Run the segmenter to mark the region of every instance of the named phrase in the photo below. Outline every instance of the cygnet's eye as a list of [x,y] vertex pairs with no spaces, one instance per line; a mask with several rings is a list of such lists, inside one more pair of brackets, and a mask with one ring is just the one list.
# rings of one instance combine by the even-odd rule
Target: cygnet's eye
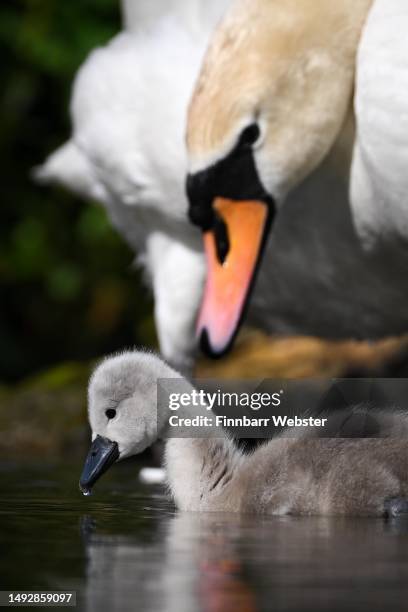
[[105,413],[108,419],[111,420],[115,418],[116,416],[116,410],[114,409],[107,409]]
[[260,129],[257,123],[253,123],[245,128],[242,132],[239,141],[239,147],[247,146],[251,146],[256,143],[260,136]]

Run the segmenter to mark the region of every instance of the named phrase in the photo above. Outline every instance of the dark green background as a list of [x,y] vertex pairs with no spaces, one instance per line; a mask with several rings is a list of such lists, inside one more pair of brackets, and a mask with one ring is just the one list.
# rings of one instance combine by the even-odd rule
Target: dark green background
[[133,255],[111,228],[103,211],[96,206],[81,201],[57,188],[39,188],[30,180],[30,171],[70,135],[68,109],[71,84],[76,71],[91,49],[108,41],[120,28],[119,3],[115,0],[1,0],[0,7],[1,95],[0,133],[1,191],[0,281],[0,380],[8,383],[66,360],[86,360],[132,344],[150,344],[153,340],[150,295],[141,285],[138,273],[132,267]]

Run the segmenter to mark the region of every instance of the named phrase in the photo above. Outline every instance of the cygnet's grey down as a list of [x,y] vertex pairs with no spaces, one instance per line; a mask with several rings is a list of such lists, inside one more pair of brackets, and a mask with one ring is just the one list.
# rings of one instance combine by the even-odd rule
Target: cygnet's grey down
[[[194,387],[158,357],[150,353],[130,352],[109,358],[97,367],[90,380],[88,393],[90,422],[93,442],[80,480],[80,488],[88,494],[98,478],[116,461],[141,453],[160,438],[166,439],[165,460],[168,487],[177,507],[184,511],[205,511],[283,515],[343,515],[380,517],[408,513],[408,455],[407,420],[401,415],[382,412],[383,430],[397,437],[379,438],[318,438],[303,432],[293,437],[280,435],[248,454],[244,453],[225,432],[217,432],[217,437],[199,438],[168,438],[170,409],[157,403],[157,379],[179,378],[184,391],[191,392]],[[177,413],[179,418],[200,415],[208,416],[207,406],[181,409]]]

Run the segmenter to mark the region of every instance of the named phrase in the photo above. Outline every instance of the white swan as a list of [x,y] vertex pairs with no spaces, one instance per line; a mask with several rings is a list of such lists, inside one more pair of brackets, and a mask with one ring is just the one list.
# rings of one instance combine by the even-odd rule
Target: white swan
[[[190,106],[188,132],[190,174],[188,182],[191,219],[204,230],[209,271],[199,324],[204,343],[213,353],[220,354],[232,341],[253,281],[270,224],[284,212],[288,195],[338,149],[346,116],[352,120],[353,89],[355,84],[357,135],[353,167],[350,174],[353,138],[343,150],[344,184],[351,182],[351,198],[357,227],[362,238],[360,248],[366,247],[368,233],[387,234],[393,248],[391,254],[384,250],[370,262],[354,247],[355,264],[377,273],[383,287],[377,299],[372,292],[372,281],[354,275],[347,261],[338,268],[341,276],[349,266],[349,282],[354,285],[353,276],[361,284],[358,300],[367,289],[371,301],[382,309],[383,324],[374,305],[372,313],[380,327],[389,327],[389,333],[397,326],[407,329],[408,318],[387,314],[387,291],[398,293],[398,285],[406,287],[402,265],[393,279],[388,279],[379,263],[381,256],[387,259],[389,270],[405,257],[396,246],[396,235],[407,240],[406,187],[407,140],[403,129],[407,120],[405,87],[408,72],[403,31],[408,12],[402,0],[376,2],[367,22],[372,0],[319,0],[313,3],[306,0],[236,0],[213,36]],[[359,326],[362,334],[369,332],[369,309],[360,309],[353,303],[346,309],[349,320],[345,326],[352,332]],[[332,196],[322,192],[327,215],[332,214],[336,188],[333,183]],[[316,232],[326,232],[326,226],[317,218]],[[327,276],[333,272],[329,254]],[[363,29],[365,33],[359,55],[358,50]],[[396,301],[400,313],[402,294]],[[308,222],[306,209],[302,216],[304,222]],[[331,303],[326,316],[332,317]],[[398,23],[401,36],[394,33]],[[305,262],[311,263],[305,250]],[[355,81],[356,64],[359,76]],[[292,246],[286,245],[290,256]]]
[[[178,508],[189,511],[226,511],[235,513],[357,515],[376,516],[407,511],[408,503],[402,498],[408,495],[407,442],[402,436],[391,439],[316,439],[311,435],[299,434],[294,438],[275,438],[249,455],[244,455],[221,429],[214,429],[214,436],[206,438],[169,438],[166,443],[165,460],[169,487]],[[178,393],[191,393],[194,387],[153,354],[135,353],[123,354],[106,360],[95,371],[90,381],[88,393],[89,418],[93,441],[80,481],[80,488],[87,494],[101,475],[116,461],[142,452],[160,438],[166,438],[169,431],[169,417],[174,414],[167,405],[158,401],[157,380],[179,378]],[[405,417],[383,413],[383,424],[399,436],[408,430]],[[182,408],[177,412],[178,420],[202,415],[207,418],[212,413],[202,404],[194,408]]]
[[[223,8],[229,5],[229,1],[185,0],[136,2],[129,0],[125,5],[127,32],[120,34],[107,46],[92,53],[80,70],[74,86],[71,110],[74,137],[51,157],[37,174],[45,181],[58,181],[80,194],[104,204],[115,226],[127,240],[150,276],[155,300],[155,315],[162,354],[177,368],[187,372],[194,360],[195,324],[205,272],[200,235],[186,219],[187,203],[184,184],[188,161],[183,147],[187,107],[207,41]],[[407,326],[406,298],[408,282],[403,259],[381,254],[365,255],[354,233],[348,203],[348,184],[354,134],[351,119],[345,126],[330,155],[288,198],[275,223],[273,240],[268,245],[249,312],[250,323],[271,333],[304,333],[335,338],[376,338],[405,331]]]

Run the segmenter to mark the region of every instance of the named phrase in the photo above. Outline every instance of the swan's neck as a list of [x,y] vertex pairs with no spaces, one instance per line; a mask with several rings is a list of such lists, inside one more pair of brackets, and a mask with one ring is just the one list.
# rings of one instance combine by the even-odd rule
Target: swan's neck
[[[242,455],[232,442],[226,438],[215,438],[191,439],[169,439],[166,444],[166,469],[169,487],[178,508],[185,511],[206,511],[227,510],[226,505],[231,505],[231,511],[235,511],[241,502],[238,490],[235,495],[231,495],[229,487],[242,460]],[[229,494],[224,494],[227,489]]]
[[[170,426],[167,418],[167,424],[163,434],[167,437],[165,459],[168,482],[174,499],[179,509],[186,510],[204,510],[217,508],[217,499],[220,500],[220,508],[225,508],[225,497],[223,493],[224,488],[232,481],[235,471],[241,460],[242,455],[231,440],[227,437],[223,429],[214,425],[201,428],[180,430],[180,437],[174,437],[177,433]],[[177,418],[180,423],[185,419],[192,419],[196,417],[211,419],[215,424],[215,415],[203,404],[197,407],[181,408],[177,411]],[[187,438],[186,435],[195,435],[203,437]],[[239,503],[238,499],[232,503]]]

